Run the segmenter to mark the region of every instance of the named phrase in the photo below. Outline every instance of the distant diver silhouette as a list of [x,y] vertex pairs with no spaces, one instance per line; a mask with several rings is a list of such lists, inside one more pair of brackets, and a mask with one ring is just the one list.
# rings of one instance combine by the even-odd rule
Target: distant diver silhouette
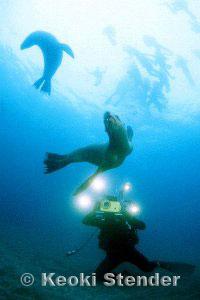
[[51,90],[51,80],[53,76],[56,72],[60,65],[62,61],[63,55],[63,51],[64,51],[70,56],[74,59],[74,54],[72,50],[68,45],[60,43],[59,42],[53,35],[47,32],[41,31],[37,31],[32,33],[24,40],[24,41],[21,45],[21,50],[29,48],[35,45],[39,47],[41,49],[44,59],[44,69],[42,77],[34,83],[34,85],[38,90],[41,86],[41,91],[44,92],[48,93],[50,96]]
[[70,153],[65,155],[61,155],[52,153],[47,153],[47,156],[44,162],[45,166],[45,174],[51,173],[68,165],[71,163],[82,162],[88,162],[98,167],[95,173],[91,176],[75,191],[74,195],[78,194],[85,190],[93,181],[96,176],[101,173],[107,170],[115,168],[121,165],[127,156],[131,153],[133,148],[132,143],[133,131],[131,127],[129,126],[126,127],[121,121],[117,115],[114,115],[107,111],[104,115],[104,119],[105,129],[109,137],[109,142],[104,144],[100,144],[90,145],[83,148],[80,148]]

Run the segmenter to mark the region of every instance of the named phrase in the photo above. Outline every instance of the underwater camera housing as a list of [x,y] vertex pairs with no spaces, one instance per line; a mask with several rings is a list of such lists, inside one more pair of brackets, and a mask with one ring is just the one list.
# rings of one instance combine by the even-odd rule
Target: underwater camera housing
[[107,197],[103,199],[100,203],[100,208],[98,209],[102,212],[116,213],[120,213],[122,208],[120,202],[115,200],[114,201],[109,199],[108,196]]
[[102,198],[99,203],[99,210],[100,212],[109,213],[120,213],[122,209],[121,203],[120,202],[117,198],[117,197],[107,195]]
[[120,201],[116,198],[118,197],[110,196],[104,196],[98,203],[97,207],[96,208],[96,217],[101,220],[113,220],[113,217],[115,221],[119,221],[123,215],[122,212],[122,207]]

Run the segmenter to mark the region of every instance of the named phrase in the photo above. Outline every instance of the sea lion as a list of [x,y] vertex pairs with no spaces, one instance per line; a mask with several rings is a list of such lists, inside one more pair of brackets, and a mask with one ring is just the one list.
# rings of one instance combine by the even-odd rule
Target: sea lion
[[29,48],[35,45],[36,45],[41,49],[44,59],[44,69],[42,77],[34,83],[34,85],[37,89],[41,87],[41,91],[48,93],[50,96],[51,90],[51,80],[53,76],[59,67],[62,61],[63,55],[63,51],[64,51],[70,56],[74,59],[74,55],[72,50],[68,45],[59,43],[59,41],[51,34],[47,32],[41,31],[37,31],[32,33],[24,40],[24,41],[21,45],[21,50]]
[[90,145],[86,147],[78,149],[70,153],[65,155],[61,155],[52,153],[46,153],[47,156],[44,162],[45,166],[45,174],[51,173],[72,163],[79,162],[88,162],[94,165],[98,166],[96,172],[91,176],[75,191],[74,195],[78,194],[85,190],[92,182],[97,175],[107,170],[115,168],[121,165],[127,156],[131,153],[133,148],[132,143],[133,131],[130,126],[125,126],[117,115],[114,115],[107,111],[104,115],[104,120],[105,130],[107,133],[109,138],[109,142],[105,144],[98,144]]

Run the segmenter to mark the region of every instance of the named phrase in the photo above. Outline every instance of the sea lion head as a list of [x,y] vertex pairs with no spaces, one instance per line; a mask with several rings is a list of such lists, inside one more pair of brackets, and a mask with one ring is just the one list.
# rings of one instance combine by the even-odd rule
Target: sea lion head
[[117,130],[119,130],[119,128],[124,127],[124,125],[121,121],[118,115],[115,115],[109,112],[105,112],[104,116],[104,120],[105,128],[106,131],[109,135],[113,133]]
[[22,50],[32,47],[34,44],[35,46],[35,38],[34,40],[32,35],[29,35],[23,42],[20,47],[21,51]]
[[130,126],[126,127],[125,125],[120,119],[118,115],[115,115],[110,112],[105,112],[104,117],[105,131],[107,132],[110,139],[110,142],[116,143],[121,145],[130,144],[132,140],[133,135],[133,131],[131,127]]
[[55,39],[51,34],[41,31],[35,31],[28,35],[26,39],[23,42],[20,47],[21,50],[23,50],[31,47],[35,45],[42,46],[40,45],[45,44],[47,39]]

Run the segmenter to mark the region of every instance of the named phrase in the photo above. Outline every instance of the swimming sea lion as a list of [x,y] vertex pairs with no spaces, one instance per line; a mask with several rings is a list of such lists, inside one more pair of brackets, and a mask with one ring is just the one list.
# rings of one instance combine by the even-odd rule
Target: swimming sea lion
[[90,145],[86,147],[78,149],[70,153],[65,155],[61,155],[52,153],[47,153],[46,152],[47,156],[44,162],[45,166],[45,174],[51,173],[72,163],[79,162],[88,162],[97,166],[98,167],[95,173],[91,176],[75,191],[74,195],[78,194],[85,190],[92,182],[97,175],[107,170],[120,166],[128,155],[131,153],[133,148],[132,143],[133,131],[131,127],[129,126],[126,128],[117,115],[114,115],[107,111],[104,115],[104,119],[105,129],[108,134],[109,142],[105,144],[100,144]]
[[47,32],[40,31],[36,31],[36,32],[31,33],[24,41],[21,45],[21,50],[29,48],[35,45],[36,45],[41,49],[44,59],[44,67],[43,76],[33,84],[38,89],[42,84],[41,91],[48,93],[50,96],[51,90],[51,80],[53,76],[59,67],[62,61],[63,55],[63,51],[64,51],[70,56],[74,59],[74,55],[72,50],[68,45],[59,43],[59,41],[51,34]]

